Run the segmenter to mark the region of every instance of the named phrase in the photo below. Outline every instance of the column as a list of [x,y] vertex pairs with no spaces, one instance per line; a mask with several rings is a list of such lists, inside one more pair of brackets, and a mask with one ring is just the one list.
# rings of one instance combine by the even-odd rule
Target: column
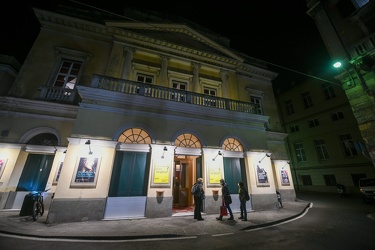
[[192,63],[193,71],[193,88],[194,92],[199,93],[201,93],[201,90],[199,84],[199,72],[200,64],[196,63]]
[[134,53],[135,49],[130,47],[125,46],[123,49],[123,51],[125,58],[122,71],[122,75],[121,78],[124,79],[129,80],[131,71],[132,62],[134,55]]
[[160,56],[161,60],[161,66],[160,81],[160,85],[162,86],[169,87],[167,75],[168,63],[169,58],[166,56]]
[[228,98],[228,71],[226,70],[221,70],[221,74],[222,86],[222,97],[227,98]]

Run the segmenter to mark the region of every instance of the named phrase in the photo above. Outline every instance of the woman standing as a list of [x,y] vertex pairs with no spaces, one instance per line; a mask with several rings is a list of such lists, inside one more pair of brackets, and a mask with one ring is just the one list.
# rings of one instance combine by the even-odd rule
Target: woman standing
[[[231,209],[230,204],[232,203],[230,194],[229,189],[223,178],[222,180],[221,178],[220,183],[222,187],[222,199],[223,203],[227,208],[230,215],[231,216],[227,219],[230,220],[234,220],[233,214]],[[222,216],[223,217],[220,213],[220,216],[215,219],[219,220],[222,220]]]
[[238,182],[239,191],[237,192],[239,193],[240,207],[241,216],[238,218],[241,219],[243,221],[247,221],[247,217],[246,200],[247,202],[246,196],[247,198],[248,193],[245,187],[244,188],[244,183],[240,181],[241,182]]

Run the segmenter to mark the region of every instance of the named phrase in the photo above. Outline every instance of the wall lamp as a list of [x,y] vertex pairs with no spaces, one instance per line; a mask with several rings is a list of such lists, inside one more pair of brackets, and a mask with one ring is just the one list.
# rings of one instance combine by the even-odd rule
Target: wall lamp
[[258,162],[261,163],[265,157],[270,157],[271,155],[271,153],[266,153],[266,155]]
[[282,168],[283,170],[284,168],[287,164],[291,164],[290,163],[288,160]]
[[164,159],[164,153],[169,150],[166,148],[168,147],[164,146],[163,151],[163,156],[162,154],[161,158]]
[[86,145],[88,145],[89,149],[89,155],[92,155],[93,153],[91,150],[91,141],[89,140],[87,140],[85,144]]
[[221,151],[218,151],[217,155],[212,159],[214,162],[218,155],[219,156],[220,155],[221,157],[222,153]]

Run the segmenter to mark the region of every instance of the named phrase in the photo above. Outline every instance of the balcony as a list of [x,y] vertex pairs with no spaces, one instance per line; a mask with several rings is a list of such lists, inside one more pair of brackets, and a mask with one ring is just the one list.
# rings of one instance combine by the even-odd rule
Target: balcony
[[253,114],[261,114],[259,105],[255,104],[207,95],[170,88],[133,81],[97,75],[94,75],[92,80],[91,87],[101,89],[118,92],[135,95],[140,95],[149,98],[155,98],[170,101],[186,103],[208,107],[222,109]]
[[41,100],[54,102],[66,104],[78,104],[78,103],[80,99],[78,93],[76,89],[70,89],[58,87],[51,87],[43,86],[39,88],[40,92],[39,99]]

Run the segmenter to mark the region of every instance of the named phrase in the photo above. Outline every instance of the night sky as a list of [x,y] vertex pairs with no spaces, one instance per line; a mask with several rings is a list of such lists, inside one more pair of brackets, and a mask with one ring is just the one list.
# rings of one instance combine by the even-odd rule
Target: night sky
[[1,27],[2,33],[10,38],[3,39],[0,47],[0,53],[14,55],[19,61],[23,62],[38,32],[38,25],[29,6],[53,6],[60,3],[69,2],[78,2],[90,5],[116,13],[121,14],[124,6],[140,9],[152,10],[183,17],[193,21],[209,29],[230,39],[232,48],[243,52],[252,57],[271,63],[270,69],[283,74],[287,73],[288,77],[297,78],[302,75],[286,71],[285,68],[308,74],[316,75],[331,67],[331,61],[313,19],[306,14],[307,8],[304,0],[275,0],[227,1],[175,1],[147,1],[137,0],[133,1],[109,0],[79,0],[75,1],[61,0],[18,0],[10,2],[0,2]]

